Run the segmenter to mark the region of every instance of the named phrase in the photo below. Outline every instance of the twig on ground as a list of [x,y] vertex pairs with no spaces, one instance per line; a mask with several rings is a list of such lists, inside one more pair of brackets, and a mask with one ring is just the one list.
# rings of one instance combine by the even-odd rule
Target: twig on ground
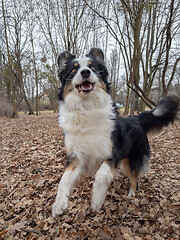
[[21,228],[21,230],[29,233],[34,233],[40,236],[42,236],[42,233],[41,232],[36,230],[30,229]]

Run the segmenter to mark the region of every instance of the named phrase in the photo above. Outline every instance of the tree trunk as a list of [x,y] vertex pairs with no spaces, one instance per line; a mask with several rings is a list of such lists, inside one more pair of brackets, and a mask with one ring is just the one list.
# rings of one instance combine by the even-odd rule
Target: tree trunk
[[168,91],[167,87],[166,86],[165,79],[165,75],[168,68],[169,60],[169,56],[172,40],[171,31],[172,21],[174,5],[174,0],[171,0],[170,9],[170,15],[169,20],[167,25],[166,36],[166,55],[165,62],[162,74],[162,82],[163,92],[163,96],[166,96]]
[[17,81],[22,92],[23,98],[30,115],[34,114],[34,113],[27,98],[24,88],[23,79],[23,74],[21,65],[20,56],[20,52],[18,48],[17,51]]
[[9,45],[7,31],[6,20],[5,15],[4,4],[4,0],[2,0],[2,10],[3,14],[4,28],[6,44],[7,53],[8,57],[8,71],[10,82],[10,86],[11,86],[10,88],[12,92],[12,97],[13,109],[13,113],[12,117],[17,117],[17,110],[16,95],[16,91],[15,93],[16,88],[14,76],[12,74],[11,57],[10,58]]
[[17,117],[17,109],[16,94],[16,86],[14,78],[12,81],[12,87],[11,85],[12,89],[11,87],[12,93],[12,98],[13,108],[13,112],[12,117]]
[[129,111],[130,97],[130,89],[128,86],[126,96],[126,104],[124,112],[124,115],[128,115]]
[[39,104],[38,93],[38,77],[36,65],[35,54],[34,49],[34,45],[32,33],[31,34],[31,42],[32,46],[33,58],[34,69],[35,75],[36,91],[36,115],[40,114],[39,113],[39,105],[38,102]]
[[130,111],[130,115],[133,116],[134,116],[134,112],[136,107],[137,100],[137,96],[135,92],[133,91],[131,91],[131,99],[130,103],[131,101]]
[[27,108],[29,112],[29,115],[33,115],[34,113],[28,100],[24,89],[24,86],[22,86],[21,89],[23,94],[23,98],[25,102]]

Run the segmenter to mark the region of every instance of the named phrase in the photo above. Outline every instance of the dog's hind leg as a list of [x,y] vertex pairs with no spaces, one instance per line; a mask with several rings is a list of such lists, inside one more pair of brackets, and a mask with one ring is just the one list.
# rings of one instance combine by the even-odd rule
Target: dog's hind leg
[[122,160],[123,169],[125,172],[130,181],[130,189],[128,195],[129,198],[131,198],[131,196],[135,196],[135,193],[138,188],[138,174],[136,171],[132,172],[130,168],[128,159],[127,158]]
[[131,196],[135,196],[136,190],[138,190],[138,177],[137,173],[132,173],[128,176],[130,180],[130,189],[128,195],[129,198],[131,198]]
[[74,185],[79,179],[81,175],[81,169],[78,165],[76,160],[73,160],[67,167],[60,181],[58,188],[58,190],[55,203],[53,204],[52,211],[52,216],[55,217],[62,214],[68,206],[69,198],[71,191]]
[[108,161],[104,161],[103,163],[97,172],[96,171],[95,179],[93,187],[92,204],[92,209],[95,211],[99,211],[102,206],[105,199],[108,188],[114,177],[114,169],[112,165]]

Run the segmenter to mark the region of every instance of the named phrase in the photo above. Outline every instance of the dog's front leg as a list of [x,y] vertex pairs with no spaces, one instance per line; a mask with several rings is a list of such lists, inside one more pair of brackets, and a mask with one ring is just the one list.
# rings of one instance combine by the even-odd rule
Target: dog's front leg
[[101,208],[105,199],[108,188],[114,177],[113,170],[113,168],[109,162],[105,161],[103,163],[97,172],[95,176],[95,181],[93,187],[92,204],[92,209],[95,211],[99,211]]
[[81,175],[81,169],[79,165],[78,165],[76,161],[71,162],[69,165],[66,169],[60,181],[58,188],[57,197],[56,195],[56,200],[52,207],[52,216],[55,217],[62,214],[68,206],[69,198],[71,191],[76,181],[79,180],[79,179]]

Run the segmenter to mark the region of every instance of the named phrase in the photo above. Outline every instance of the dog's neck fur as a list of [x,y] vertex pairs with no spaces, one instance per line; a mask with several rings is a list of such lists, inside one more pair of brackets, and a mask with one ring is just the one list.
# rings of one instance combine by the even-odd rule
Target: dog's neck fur
[[[71,133],[71,134],[79,128],[79,130],[82,130],[84,124],[85,129],[87,129],[89,125],[89,124],[96,129],[98,122],[101,126],[105,120],[114,118],[114,116],[112,102],[110,95],[100,88],[99,90],[89,95],[87,98],[85,96],[84,98],[80,97],[76,94],[72,94],[66,98],[66,100],[60,102],[59,117],[59,121],[60,125],[63,129],[65,134],[67,133]],[[67,128],[67,124],[68,126],[69,124],[71,129]],[[83,125],[82,123],[83,120]]]
[[111,133],[113,129],[114,124],[113,120],[114,116],[111,98],[109,94],[108,94],[102,90],[101,93],[94,93],[85,100],[80,100],[75,103],[75,98],[73,97],[74,101],[72,101],[70,105],[70,99],[66,105],[66,102],[61,102],[60,107],[60,114],[59,118],[60,126],[62,127],[65,134],[65,143],[67,154],[72,155],[79,160],[85,172],[90,175],[94,175],[94,174],[100,165],[102,161],[110,157],[111,153]]

